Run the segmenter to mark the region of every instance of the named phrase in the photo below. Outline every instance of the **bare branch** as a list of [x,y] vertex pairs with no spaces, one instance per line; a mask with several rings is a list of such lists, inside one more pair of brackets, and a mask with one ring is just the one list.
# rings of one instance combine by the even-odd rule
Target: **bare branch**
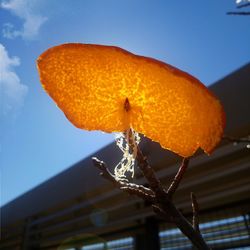
[[121,187],[120,186],[120,190],[125,191],[130,194],[133,195],[135,195],[139,197],[152,203],[155,201],[155,196],[153,195],[151,195],[143,190],[143,188],[142,188],[138,185],[135,186],[137,187],[133,187],[130,182],[129,184],[128,182],[128,184]]
[[[185,235],[186,235],[193,244],[197,249],[206,250],[210,249],[207,245],[199,231],[195,230],[193,226],[189,222],[181,213],[176,207],[164,189],[160,181],[156,176],[154,171],[148,162],[146,158],[137,146],[137,158],[138,165],[143,174],[147,180],[150,187],[150,189],[146,188],[143,186],[127,182],[120,179],[115,178],[115,176],[110,173],[105,163],[101,161],[96,158],[92,158],[95,165],[98,168],[102,171],[102,176],[110,181],[122,190],[127,192],[131,194],[134,194],[143,199],[151,201],[154,210],[156,214],[162,217],[169,222],[173,222],[181,231]],[[175,191],[178,186],[181,179],[182,173],[174,185],[173,191]],[[184,159],[182,165],[184,169],[187,167],[188,159]]]
[[189,163],[189,158],[183,158],[183,160],[181,166],[180,166],[178,171],[174,178],[174,179],[169,187],[167,191],[167,193],[170,199],[171,199],[173,195],[179,186],[180,183],[183,177],[184,173],[185,173]]
[[172,223],[174,223],[174,218],[170,216],[170,214],[165,211],[161,208],[160,209],[159,205],[152,205],[153,210],[156,214],[167,222]]
[[97,168],[101,170],[101,171],[100,175],[104,177],[106,179],[111,182],[117,187],[120,189],[125,191],[130,194],[137,195],[137,196],[146,200],[152,202],[155,200],[154,192],[150,189],[142,185],[138,185],[133,183],[129,183],[127,180],[123,179],[119,179],[114,176],[109,170],[105,162],[101,161],[95,157],[93,157],[92,160],[94,164]]
[[131,149],[132,152],[136,146],[136,158],[138,165],[139,168],[146,179],[147,180],[150,187],[155,193],[156,195],[160,195],[159,194],[163,196],[165,195],[164,189],[161,184],[159,180],[156,176],[153,170],[149,164],[146,157],[143,154],[138,146],[139,145],[134,144],[133,139],[133,133],[131,129],[130,129],[126,132],[128,132],[128,135],[126,139],[130,149]]
[[[146,157],[142,153],[138,146],[137,153],[137,159],[138,165],[143,174],[147,180],[151,188],[154,192],[156,197],[156,204],[153,204],[154,208],[160,216],[163,216],[165,212],[167,221],[171,218],[179,229],[184,233],[197,248],[202,250],[209,249],[201,234],[193,228],[191,224],[187,220],[180,212],[169,198],[169,194],[164,189],[160,181],[156,176],[153,169],[149,164]],[[171,192],[174,193],[178,187],[178,186],[187,167],[189,160],[188,158],[184,158],[180,169],[177,174],[177,181],[172,185],[174,186]],[[164,211],[162,214],[161,210]]]
[[225,14],[230,15],[250,15],[250,12],[228,12]]
[[249,7],[250,6],[250,2],[246,3],[245,3],[237,6],[238,9],[246,7]]
[[196,197],[192,191],[191,194],[191,200],[192,204],[193,220],[193,225],[194,229],[198,232],[200,232],[199,225],[199,217],[198,215],[199,211],[199,207]]
[[155,193],[156,196],[161,199],[163,197],[167,194],[166,193],[160,181],[156,176],[152,168],[149,164],[146,157],[143,155],[139,147],[137,147],[137,154],[136,161],[137,159],[138,166],[146,179],[147,179],[148,183],[151,188]]
[[95,157],[93,157],[92,160],[94,164],[94,166],[96,166],[100,171],[101,169],[100,175],[104,177],[106,179],[110,181],[114,184],[119,187],[120,185],[117,181],[114,175],[112,175],[108,168],[107,169],[106,163],[100,160]]

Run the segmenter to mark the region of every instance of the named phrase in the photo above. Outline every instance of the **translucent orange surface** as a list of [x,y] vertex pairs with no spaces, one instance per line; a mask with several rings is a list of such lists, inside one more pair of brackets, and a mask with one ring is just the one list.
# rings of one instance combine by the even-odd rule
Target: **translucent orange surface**
[[220,102],[198,80],[186,73],[165,63],[153,59],[135,55],[120,48],[109,46],[82,44],[63,44],[49,49],[40,56],[37,62],[41,81],[44,88],[57,104],[67,117],[76,127],[88,130],[101,130],[107,132],[119,132],[124,131],[130,127],[155,141],[160,143],[162,147],[175,152],[184,157],[190,156],[200,147],[209,154],[219,142],[223,133],[224,125],[224,113]]

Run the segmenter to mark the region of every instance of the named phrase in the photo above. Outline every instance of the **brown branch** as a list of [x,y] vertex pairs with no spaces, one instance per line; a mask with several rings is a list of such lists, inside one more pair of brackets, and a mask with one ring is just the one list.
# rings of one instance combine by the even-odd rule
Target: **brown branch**
[[137,155],[136,159],[138,164],[138,166],[146,179],[147,180],[150,187],[155,194],[158,198],[159,199],[164,198],[162,197],[166,196],[166,193],[160,181],[156,176],[155,173],[149,164],[147,159],[142,153],[139,147],[137,145]]
[[[151,189],[145,188],[144,186],[138,185],[132,183],[124,182],[121,180],[114,177],[109,171],[105,163],[95,158],[92,158],[95,165],[98,168],[102,171],[102,176],[110,181],[122,190],[138,196],[145,200],[150,200],[152,204],[154,210],[156,214],[162,217],[167,221],[171,221],[181,230],[184,235],[186,235],[197,249],[206,250],[210,250],[199,231],[195,230],[194,228],[175,206],[164,189],[160,181],[156,176],[154,171],[148,162],[146,158],[138,148],[137,154],[137,158],[138,165],[143,174],[147,180]],[[150,199],[147,198],[150,197]]]
[[153,210],[156,214],[167,222],[170,223],[175,223],[174,218],[172,217],[165,211],[161,208],[160,209],[159,205],[155,205],[153,204],[152,206]]
[[191,194],[191,200],[192,204],[193,220],[193,225],[194,229],[198,232],[200,232],[199,225],[199,217],[198,215],[199,211],[199,207],[196,197],[192,191]]
[[92,160],[94,164],[94,166],[96,166],[100,171],[101,169],[100,175],[104,177],[106,179],[110,181],[114,184],[120,186],[120,185],[116,180],[114,175],[112,175],[108,168],[107,169],[106,163],[100,160],[95,157],[93,157]]
[[138,185],[133,183],[129,183],[127,180],[123,179],[119,179],[114,176],[109,170],[105,162],[101,161],[95,157],[93,157],[92,160],[95,166],[102,172],[99,174],[112,183],[117,187],[120,189],[125,191],[130,194],[135,195],[148,201],[152,202],[156,199],[152,190],[142,185]]
[[128,134],[127,142],[132,152],[135,146],[136,148],[136,153],[137,151],[136,158],[138,165],[139,168],[148,182],[149,185],[153,192],[154,191],[156,195],[164,196],[165,194],[164,189],[159,180],[156,176],[155,173],[149,164],[147,159],[143,154],[138,146],[139,145],[134,145],[133,138],[133,133],[131,129],[129,129]]
[[152,203],[156,200],[155,199],[154,195],[149,194],[149,193],[144,191],[143,189],[144,187],[143,188],[139,185],[133,184],[135,186],[132,186],[132,183],[129,183],[125,185],[120,187],[120,190],[124,191],[132,195],[135,195],[139,197]]
[[[138,166],[147,180],[149,185],[155,194],[156,200],[156,204],[154,203],[151,205],[154,207],[154,211],[159,215],[165,217],[166,221],[173,221],[176,225],[182,232],[183,234],[187,236],[197,249],[201,249],[205,250],[209,248],[199,232],[194,229],[193,227],[175,206],[169,197],[169,194],[164,189],[160,181],[156,176],[154,171],[148,162],[146,157],[142,153],[138,146],[137,148],[137,158]],[[181,175],[183,175],[188,164],[188,159],[184,159],[180,169],[183,169],[180,172],[176,182],[175,181],[173,185],[177,188],[181,179]],[[177,191],[173,187],[172,192]]]
[[173,195],[179,186],[180,183],[183,177],[184,173],[185,173],[189,163],[189,158],[183,158],[183,160],[181,166],[180,166],[178,171],[174,178],[174,179],[170,185],[167,191],[167,193],[170,199],[171,199]]

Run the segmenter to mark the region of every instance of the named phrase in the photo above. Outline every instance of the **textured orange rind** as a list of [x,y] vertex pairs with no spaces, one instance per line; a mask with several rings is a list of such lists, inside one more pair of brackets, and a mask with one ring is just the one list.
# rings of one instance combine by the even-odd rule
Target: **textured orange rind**
[[37,63],[41,82],[44,88],[74,125],[79,128],[89,130],[99,130],[107,132],[122,132],[131,127],[138,132],[161,144],[162,147],[170,150],[184,157],[191,156],[200,147],[207,153],[211,153],[222,137],[225,123],[224,111],[219,101],[200,81],[188,74],[172,66],[154,59],[135,55],[118,47],[86,44],[65,44],[48,49],[38,58]]

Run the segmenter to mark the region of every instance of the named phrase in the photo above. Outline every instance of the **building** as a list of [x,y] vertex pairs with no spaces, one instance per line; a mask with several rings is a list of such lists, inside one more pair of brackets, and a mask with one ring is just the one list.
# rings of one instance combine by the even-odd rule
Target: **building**
[[[137,198],[123,193],[99,176],[98,170],[94,168],[90,156],[7,204],[1,208],[1,236],[0,249],[83,249],[87,250],[112,249],[191,249],[190,243],[172,224],[168,224],[155,216],[150,205]],[[199,151],[192,159],[188,170],[175,196],[175,202],[185,216],[189,217],[191,212],[190,191],[195,192],[200,206],[200,226],[206,240],[214,249],[239,249],[250,248],[250,150],[245,143],[234,144],[228,141],[224,140],[213,154],[209,157]],[[219,97],[225,108],[227,119],[227,125],[225,134],[239,138],[250,136],[250,64],[247,64],[214,84],[209,88]],[[163,149],[157,144],[145,139],[141,145],[143,153],[147,156],[157,175],[165,185],[169,184],[178,169],[181,159],[175,155]],[[107,162],[109,166],[115,166],[121,157],[121,153],[114,143],[113,143],[92,155]],[[136,182],[143,183],[145,182],[138,171],[136,177]]]

